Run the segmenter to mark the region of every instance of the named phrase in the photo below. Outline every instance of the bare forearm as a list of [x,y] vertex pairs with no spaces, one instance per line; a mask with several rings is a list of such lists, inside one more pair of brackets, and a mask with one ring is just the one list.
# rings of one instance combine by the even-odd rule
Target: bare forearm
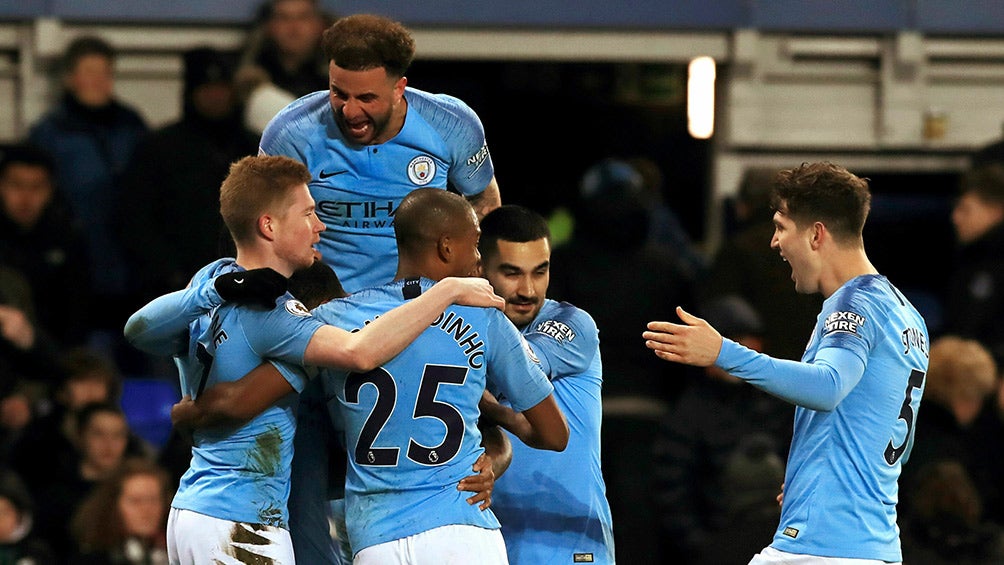
[[500,191],[496,179],[493,177],[485,190],[476,195],[468,197],[468,199],[475,211],[479,219],[483,217],[493,210],[501,206],[501,200]]
[[512,459],[512,448],[511,444],[499,426],[493,425],[481,427],[482,435],[482,445],[488,455],[492,457],[492,467],[496,479],[502,475],[510,466]]
[[447,281],[441,281],[418,297],[380,316],[356,333],[349,333],[330,327],[322,327],[308,345],[304,359],[307,365],[335,367],[365,372],[373,369],[388,361],[399,353],[433,323],[436,319],[456,299],[455,288]]

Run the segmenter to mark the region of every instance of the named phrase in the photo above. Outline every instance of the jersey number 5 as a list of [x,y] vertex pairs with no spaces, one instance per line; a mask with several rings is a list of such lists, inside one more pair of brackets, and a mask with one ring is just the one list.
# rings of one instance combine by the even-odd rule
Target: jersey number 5
[[914,389],[919,390],[923,387],[925,377],[925,373],[916,369],[911,372],[906,390],[903,404],[900,411],[899,419],[904,420],[907,426],[907,433],[901,445],[895,448],[891,440],[884,451],[886,461],[889,465],[893,465],[898,461],[905,451],[909,443],[916,419],[916,413],[912,406],[912,397]]
[[[443,423],[446,429],[445,437],[439,445],[431,447],[424,446],[409,437],[407,458],[421,465],[439,465],[448,462],[459,452],[464,434],[465,426],[461,413],[452,405],[435,399],[440,384],[462,385],[466,379],[468,369],[464,367],[433,365],[427,365],[423,373],[415,405],[412,414],[413,419],[426,417],[435,419]],[[345,397],[347,403],[358,404],[361,387],[368,384],[375,386],[378,394],[376,402],[362,428],[354,450],[354,458],[357,464],[365,466],[397,466],[400,448],[396,447],[374,447],[377,437],[393,413],[397,398],[397,385],[392,376],[382,367],[366,373],[351,373],[345,384]]]

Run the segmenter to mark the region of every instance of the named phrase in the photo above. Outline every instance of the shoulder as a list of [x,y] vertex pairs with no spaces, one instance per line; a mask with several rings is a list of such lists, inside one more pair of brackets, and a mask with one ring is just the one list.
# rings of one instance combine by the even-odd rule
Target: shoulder
[[598,342],[598,328],[593,318],[585,311],[567,302],[557,302],[548,298],[538,315],[522,332],[528,337],[536,335],[548,336],[561,343],[586,342]]
[[887,310],[898,302],[904,302],[886,278],[879,275],[864,275],[851,280],[842,287],[831,297],[832,308],[836,310]]
[[219,259],[199,269],[193,277],[190,284],[193,285],[206,280],[214,278],[217,276],[237,270],[240,268],[234,259],[228,257]]
[[66,113],[61,106],[58,106],[40,117],[31,127],[29,131],[29,138],[36,139],[52,134],[56,130],[61,128],[66,120]]
[[584,310],[568,302],[560,302],[549,299],[546,299],[544,305],[538,315],[531,324],[532,328],[548,321],[564,323],[571,325],[580,331],[589,330],[595,330],[597,326],[594,320],[590,314]]
[[118,100],[113,100],[113,106],[120,122],[128,126],[135,127],[142,129],[146,129],[146,123],[141,114],[134,108]]
[[822,326],[824,334],[837,332],[856,334],[860,335],[861,328],[872,328],[876,332],[888,326],[888,321],[897,316],[897,312],[916,312],[907,299],[882,275],[866,275],[849,281],[824,303],[824,307],[819,322]]
[[320,118],[323,113],[331,110],[327,91],[317,91],[297,99],[281,110],[269,122],[262,135],[262,143],[264,144],[266,140],[284,137],[292,132],[302,132],[306,130],[324,129],[325,127]]
[[463,101],[456,97],[445,94],[435,94],[412,88],[408,88],[405,93],[410,108],[415,111],[434,127],[447,126],[471,126],[475,125],[480,128],[480,120],[475,112]]

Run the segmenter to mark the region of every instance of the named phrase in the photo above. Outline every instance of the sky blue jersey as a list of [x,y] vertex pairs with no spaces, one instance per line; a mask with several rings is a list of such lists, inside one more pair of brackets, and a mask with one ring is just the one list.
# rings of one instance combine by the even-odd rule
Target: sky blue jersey
[[317,204],[317,216],[328,227],[321,235],[319,248],[326,263],[334,269],[347,293],[386,283],[394,278],[397,262],[397,251],[392,219],[402,199],[412,190],[426,187],[451,188],[465,196],[477,195],[484,191],[495,174],[480,120],[466,104],[454,97],[407,88],[404,97],[408,105],[404,126],[394,138],[382,144],[359,146],[346,139],[335,122],[327,91],[315,92],[293,102],[272,119],[264,131],[260,144],[260,154],[288,156],[303,162],[311,172],[310,192]]
[[927,370],[929,338],[925,322],[908,300],[882,275],[865,275],[849,280],[825,301],[801,363],[771,359],[725,339],[716,365],[769,392],[796,404],[794,432],[786,470],[782,516],[771,546],[787,552],[822,556],[902,561],[897,522],[898,478],[911,448]]
[[[289,470],[292,456],[297,396],[291,394],[242,426],[199,429],[195,432],[190,467],[183,475],[172,506],[227,520],[287,527],[288,515],[286,504],[289,491]],[[201,391],[217,383],[237,380],[269,358],[283,359],[302,366],[304,352],[315,331],[321,326],[300,303],[288,295],[277,299],[277,306],[271,310],[223,304],[190,323],[188,351],[177,357],[182,393],[197,398]],[[190,286],[195,288],[218,275],[243,269],[231,260],[215,262],[196,273]],[[307,380],[302,370],[292,366],[276,364],[295,391],[302,390]],[[163,304],[163,316],[172,318],[179,309]],[[148,319],[157,320],[157,312],[148,312]]]
[[614,563],[614,544],[611,515],[600,463],[601,402],[602,370],[597,326],[589,314],[568,303],[560,303],[547,299],[535,319],[523,328],[522,332],[554,386],[554,396],[567,420],[570,432],[567,448],[561,453],[530,448],[510,434],[514,458],[509,468],[495,483],[492,507],[501,524],[510,564],[529,565],[545,563]]
[[[349,541],[354,553],[370,546],[402,538],[445,525],[464,524],[493,529],[500,527],[493,513],[466,503],[467,494],[456,489],[460,480],[471,474],[473,465],[482,452],[478,404],[488,381],[512,399],[514,410],[523,411],[545,399],[553,389],[522,337],[500,310],[451,306],[402,353],[376,370],[361,374],[330,370],[321,371],[338,429],[344,429],[348,460],[346,487],[346,517]],[[314,310],[315,317],[352,331],[433,286],[431,280],[410,279],[360,291],[346,298],[323,304]]]

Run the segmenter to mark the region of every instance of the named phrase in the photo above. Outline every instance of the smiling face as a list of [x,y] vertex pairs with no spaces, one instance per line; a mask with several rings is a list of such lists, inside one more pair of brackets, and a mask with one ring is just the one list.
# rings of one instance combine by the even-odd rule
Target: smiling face
[[773,219],[775,230],[771,242],[771,248],[779,251],[782,259],[788,263],[792,269],[791,277],[795,284],[795,290],[800,293],[809,294],[820,292],[820,271],[819,260],[813,245],[813,240],[816,231],[813,225],[802,228],[788,215],[786,206],[782,205],[775,213]]
[[492,285],[498,295],[505,299],[505,315],[519,328],[524,327],[532,321],[541,310],[549,283],[551,251],[549,241],[545,238],[525,242],[516,242],[497,240],[497,250],[484,258],[484,275]]
[[366,70],[354,71],[343,69],[332,61],[329,65],[329,97],[336,121],[343,134],[356,144],[363,145],[370,145],[382,143],[394,137],[403,125],[403,96],[407,80],[403,77],[396,79],[389,76],[383,66]]
[[305,183],[291,188],[288,196],[283,203],[284,207],[280,213],[265,220],[275,238],[276,255],[288,264],[290,275],[293,271],[313,265],[317,253],[314,247],[320,240],[320,232],[325,231],[325,225],[318,218],[315,212],[315,204]]

